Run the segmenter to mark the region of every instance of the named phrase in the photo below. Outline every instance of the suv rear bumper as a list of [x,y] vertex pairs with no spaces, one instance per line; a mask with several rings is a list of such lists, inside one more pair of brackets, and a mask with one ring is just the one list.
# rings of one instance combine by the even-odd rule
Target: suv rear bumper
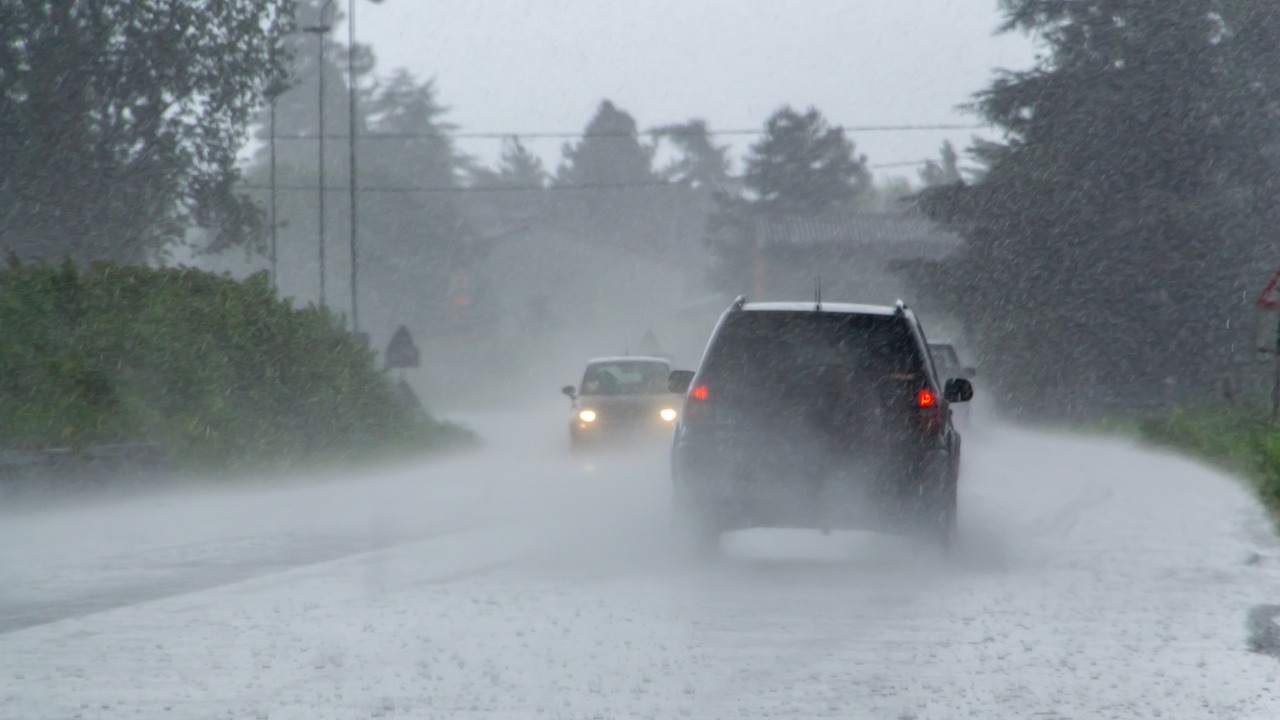
[[906,447],[870,449],[832,453],[806,448],[755,445],[735,448],[731,443],[677,442],[673,449],[673,480],[680,496],[697,506],[698,512],[723,530],[758,526],[874,530],[888,532],[905,531],[936,510],[937,499],[947,482],[954,482],[949,453],[944,450]]

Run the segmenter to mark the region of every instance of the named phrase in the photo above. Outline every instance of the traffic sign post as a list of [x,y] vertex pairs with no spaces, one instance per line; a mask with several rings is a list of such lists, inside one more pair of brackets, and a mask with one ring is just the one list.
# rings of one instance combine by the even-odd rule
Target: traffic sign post
[[[1273,423],[1280,424],[1280,271],[1277,271],[1273,276],[1257,300],[1256,304],[1260,312],[1270,312],[1273,317],[1275,329],[1274,343],[1269,350],[1274,356],[1275,374],[1272,395],[1272,408],[1271,419]],[[1260,342],[1260,350],[1264,348]],[[1264,322],[1267,317],[1263,315]]]
[[1280,424],[1280,312],[1275,312],[1276,320],[1276,343],[1272,350],[1275,369],[1275,376],[1273,381],[1271,421],[1275,424]]
[[385,352],[385,368],[390,369],[418,368],[420,363],[420,352],[406,326],[400,325],[395,332]]

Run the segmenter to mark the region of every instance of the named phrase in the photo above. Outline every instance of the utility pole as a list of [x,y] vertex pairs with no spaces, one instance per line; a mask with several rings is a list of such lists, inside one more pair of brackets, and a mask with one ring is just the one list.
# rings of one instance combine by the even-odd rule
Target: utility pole
[[304,32],[315,34],[318,42],[318,189],[318,249],[319,271],[319,304],[322,309],[326,306],[325,276],[326,272],[326,223],[325,200],[326,189],[325,164],[326,127],[325,122],[325,39],[331,27],[323,21],[332,0],[322,8],[319,24],[302,28]]
[[272,287],[278,290],[277,215],[277,167],[276,144],[276,123],[277,95],[273,90],[270,102],[269,119],[269,183],[270,187],[269,198],[270,246],[270,274]]
[[358,293],[358,195],[357,152],[357,81],[355,71],[355,55],[356,51],[355,38],[356,8],[355,0],[348,0],[348,72],[349,94],[349,127],[348,131],[349,147],[350,237],[350,272],[351,318],[353,333],[359,334]]

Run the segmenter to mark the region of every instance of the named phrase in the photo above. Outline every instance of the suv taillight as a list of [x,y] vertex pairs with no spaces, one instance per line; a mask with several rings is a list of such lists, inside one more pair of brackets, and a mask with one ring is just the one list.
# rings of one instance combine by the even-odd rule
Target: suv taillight
[[691,388],[687,394],[686,401],[684,405],[684,423],[697,423],[706,419],[710,409],[707,403],[710,394],[707,384],[701,384]]
[[918,431],[923,435],[928,436],[937,435],[942,432],[944,425],[943,418],[937,394],[930,387],[922,387],[915,394],[915,405],[917,410],[914,414]]

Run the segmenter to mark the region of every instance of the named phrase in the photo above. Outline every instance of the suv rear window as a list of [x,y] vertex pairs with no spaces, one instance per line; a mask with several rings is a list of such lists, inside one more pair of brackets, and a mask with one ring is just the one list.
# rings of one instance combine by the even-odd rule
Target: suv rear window
[[724,391],[718,397],[738,403],[794,406],[798,402],[857,392],[857,388],[875,393],[881,403],[904,390],[914,392],[925,377],[922,360],[909,326],[900,317],[813,312],[762,311],[737,313],[729,317],[718,332],[700,374],[701,379]]

